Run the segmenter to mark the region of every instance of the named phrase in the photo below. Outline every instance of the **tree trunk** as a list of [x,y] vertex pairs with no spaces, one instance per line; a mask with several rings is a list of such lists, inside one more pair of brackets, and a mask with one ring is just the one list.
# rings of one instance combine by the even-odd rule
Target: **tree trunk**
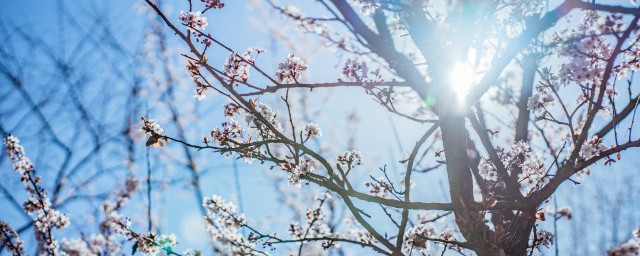
[[526,255],[529,243],[529,238],[535,222],[535,211],[504,214],[494,213],[502,216],[502,221],[495,223],[496,219],[493,219],[495,229],[491,230],[485,223],[486,219],[483,212],[469,209],[472,204],[476,204],[473,195],[473,179],[469,164],[470,163],[467,152],[467,140],[464,115],[457,113],[456,106],[445,106],[440,103],[442,137],[445,155],[450,192],[451,202],[457,206],[454,211],[456,224],[470,247],[479,255],[510,255],[521,256]]
[[490,241],[491,233],[490,229],[484,222],[484,217],[481,212],[476,211],[472,211],[468,209],[474,203],[473,192],[473,181],[469,166],[466,141],[465,116],[458,112],[458,106],[445,106],[440,104],[441,116],[441,127],[450,191],[451,202],[457,206],[454,212],[456,222],[462,234],[469,243],[473,245],[479,255],[496,255],[497,251]]

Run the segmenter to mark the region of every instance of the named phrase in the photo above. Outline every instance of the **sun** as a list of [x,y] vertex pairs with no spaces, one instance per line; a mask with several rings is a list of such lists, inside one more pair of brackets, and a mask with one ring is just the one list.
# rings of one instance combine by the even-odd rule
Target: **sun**
[[474,67],[470,65],[466,62],[460,62],[455,65],[450,74],[450,85],[457,97],[459,103],[462,104],[464,103],[468,92],[476,82],[476,73]]

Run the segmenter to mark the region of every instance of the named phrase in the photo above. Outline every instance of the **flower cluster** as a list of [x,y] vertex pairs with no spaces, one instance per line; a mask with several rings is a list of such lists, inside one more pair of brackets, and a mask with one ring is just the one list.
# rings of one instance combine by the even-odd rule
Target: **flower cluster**
[[[586,13],[578,30],[569,34],[566,39],[569,43],[563,45],[560,49],[559,55],[568,57],[568,63],[562,65],[558,75],[562,78],[562,82],[566,84],[570,82],[574,82],[580,84],[589,84],[598,83],[601,79],[604,67],[606,66],[605,60],[611,56],[612,51],[612,47],[608,39],[603,35],[615,31],[619,32],[622,28],[622,23],[618,17],[612,16],[608,16],[603,19],[596,11],[591,11]],[[620,69],[619,73],[624,73]]]
[[433,212],[427,211],[421,211],[423,212],[418,212],[416,215],[416,220],[418,224],[425,224],[433,222],[440,219],[445,215],[439,215]]
[[640,254],[640,227],[633,231],[633,238],[624,243],[618,247],[609,249],[606,254],[609,256],[639,256]]
[[316,167],[316,162],[312,159],[306,156],[300,158],[299,163],[290,170],[288,179],[289,185],[299,188],[301,187],[301,176],[314,172]]
[[123,216],[118,213],[119,208],[117,204],[109,201],[105,201],[102,205],[102,211],[104,215],[104,219],[100,225],[100,231],[106,233],[110,231],[114,231],[116,233],[120,233],[124,232],[123,227],[130,227],[130,220]]
[[61,246],[65,253],[69,255],[98,255],[99,251],[94,251],[90,250],[87,244],[84,240],[76,238],[77,239],[70,239],[64,238],[61,243]]
[[[319,202],[317,206],[306,210],[304,227],[296,222],[290,223],[289,234],[295,239],[301,239],[324,238],[339,237],[342,235],[333,234],[330,226],[326,223],[327,213],[323,209],[323,205],[328,202],[332,203],[332,198],[329,193],[323,193],[315,197],[315,200]],[[323,243],[323,248],[328,248],[334,244],[331,243]]]
[[527,160],[521,165],[522,171],[518,177],[518,179],[525,191],[530,191],[538,188],[546,183],[547,179],[545,171],[543,168],[544,167],[544,163],[532,160]]
[[[74,255],[91,255],[120,254],[122,250],[122,242],[118,239],[114,233],[125,234],[126,229],[123,229],[123,224],[127,227],[130,225],[128,220],[119,214],[118,211],[127,204],[132,195],[139,188],[139,180],[130,175],[127,178],[124,186],[117,191],[115,200],[105,200],[101,207],[104,218],[99,225],[100,233],[92,235],[88,241],[81,239],[71,239],[62,241],[62,247],[67,254]],[[94,254],[84,254],[86,249]]]
[[126,218],[122,218],[112,223],[114,231],[121,235],[125,236],[129,240],[134,242],[134,254],[136,250],[146,255],[153,256],[159,255],[160,251],[164,251],[171,255],[173,251],[172,247],[176,245],[177,243],[175,235],[171,234],[167,235],[158,235],[152,231],[145,234],[136,232],[131,229],[131,221]]
[[200,68],[199,64],[194,61],[190,60],[187,63],[187,73],[193,80],[196,85],[196,88],[193,96],[199,100],[203,100],[206,96],[206,92],[208,88],[205,83],[199,79],[203,76],[202,75],[199,68]]
[[211,131],[211,136],[217,144],[223,146],[228,145],[231,143],[236,143],[240,144],[241,142],[235,140],[243,136],[243,129],[234,119],[228,122],[224,122],[221,124],[222,128],[218,127]]
[[363,162],[363,157],[360,151],[356,150],[351,150],[353,151],[347,151],[345,152],[341,155],[337,157],[337,161],[340,165],[348,167],[350,169],[362,164]]
[[205,8],[210,9],[220,9],[224,7],[226,5],[220,1],[222,0],[201,0],[204,4],[205,2]]
[[322,136],[322,132],[318,124],[313,123],[309,123],[305,125],[304,134],[305,134],[307,138],[319,138]]
[[241,109],[240,106],[235,103],[234,103],[231,102],[224,105],[224,116],[228,118],[234,118],[239,114]]
[[432,218],[429,220],[425,220],[419,221],[420,223],[407,230],[406,235],[405,233],[403,247],[405,251],[410,252],[414,251],[421,252],[426,252],[430,250],[432,244],[428,241],[438,241],[436,242],[441,243],[450,248],[455,246],[457,240],[451,230],[445,227],[441,228],[437,230],[430,222],[438,218]]
[[303,72],[308,68],[302,60],[298,57],[294,56],[294,54],[289,54],[286,60],[278,65],[278,69],[276,73],[276,76],[279,81],[286,83],[296,83],[299,79]]
[[[277,117],[277,113],[274,109],[267,105],[263,103],[259,103],[256,108],[256,109],[265,120],[272,126],[277,130],[280,131],[282,130],[282,124],[278,121]],[[260,130],[264,132],[262,135],[263,138],[268,138],[271,136],[271,132],[268,131],[268,129],[263,129],[263,124],[260,122],[256,122],[255,117],[247,114],[247,122],[252,123]]]
[[548,231],[544,230],[537,230],[535,234],[535,238],[533,242],[533,248],[538,248],[541,246],[549,247],[549,246],[553,245],[554,234]]
[[192,11],[187,12],[183,11],[181,11],[178,19],[182,22],[182,24],[186,26],[191,30],[204,30],[208,26],[207,19],[207,18],[201,15],[203,14],[199,11],[196,12]]
[[147,234],[140,234],[140,237],[136,240],[135,244],[137,245],[137,249],[141,252],[146,255],[154,256],[160,253],[160,248],[154,242],[156,235],[154,232],[150,232]]
[[163,135],[164,133],[163,129],[161,128],[159,124],[157,124],[156,120],[152,119],[147,119],[144,117],[142,117],[140,122],[141,130],[142,131],[146,133],[148,137],[150,137],[156,135]]
[[552,73],[549,68],[543,68],[541,72],[541,82],[535,87],[536,91],[529,99],[527,105],[528,110],[535,112],[538,112],[542,110],[546,110],[549,105],[555,101],[553,94],[559,90],[559,86],[558,77]]
[[221,196],[214,195],[210,198],[203,198],[203,205],[207,211],[206,221],[208,222],[207,229],[213,241],[219,242],[228,247],[228,253],[235,255],[253,255],[255,244],[247,240],[240,232],[240,228],[246,225],[246,221],[244,215],[237,212],[238,210],[234,203],[226,202]]
[[40,184],[42,178],[38,176],[33,165],[30,160],[26,155],[23,147],[20,143],[18,138],[9,134],[4,140],[5,146],[12,165],[15,171],[19,174],[27,192],[31,195],[23,204],[23,208],[28,215],[36,215],[34,218],[34,223],[36,238],[40,247],[40,253],[54,255],[58,254],[59,245],[52,235],[52,229],[62,229],[69,226],[70,222],[68,217],[52,207],[51,202],[45,190]]
[[330,237],[332,234],[331,229],[324,221],[326,214],[322,209],[323,208],[319,207],[314,209],[307,209],[305,216],[306,222],[306,227],[302,227],[296,222],[290,224],[289,233],[293,238],[298,239],[303,239],[325,237]]
[[369,194],[379,197],[385,198],[388,196],[388,192],[392,190],[392,187],[385,177],[381,177],[371,182],[365,182],[365,188],[366,186],[369,190]]
[[414,226],[407,231],[404,238],[404,243],[403,248],[408,252],[415,251],[419,252],[423,252],[427,251],[431,248],[431,244],[427,242],[430,237],[435,237],[435,229],[429,225],[421,224]]
[[347,59],[343,68],[342,69],[342,77],[348,81],[352,81],[361,82],[367,79],[369,73],[369,69],[366,62],[355,59]]
[[160,248],[171,251],[173,249],[169,249],[171,248],[177,244],[177,239],[175,235],[176,234],[171,233],[169,234],[165,234],[161,235],[154,240],[154,245]]
[[17,232],[10,227],[6,222],[0,221],[0,240],[1,244],[7,248],[10,254],[17,256],[26,255],[24,252],[24,245]]
[[508,170],[512,172],[518,169],[522,170],[518,175],[518,180],[521,184],[523,191],[530,191],[533,189],[539,188],[547,179],[543,168],[545,164],[536,160],[531,154],[531,149],[528,144],[523,141],[518,141],[512,145],[508,153],[501,153],[500,156],[503,161],[503,163]]
[[249,47],[243,54],[232,52],[225,62],[224,65],[224,75],[228,78],[228,82],[233,85],[238,81],[247,82],[249,78],[250,73],[250,69],[255,61],[255,56],[265,52],[265,50],[260,48],[253,48]]
[[18,138],[12,135],[8,135],[4,140],[5,146],[10,159],[12,164],[15,171],[19,173],[21,177],[21,181],[26,184],[30,181],[30,173],[34,171],[34,167],[29,158],[25,157],[24,148],[19,144],[20,142]]
[[205,5],[204,10],[200,11],[181,11],[178,18],[182,25],[186,26],[189,32],[195,36],[196,41],[205,44],[208,48],[212,42],[210,34],[206,34],[202,32],[207,28],[208,24],[207,19],[204,15],[205,12],[211,9],[220,9],[224,7],[224,3],[221,2],[221,0],[201,0]]
[[[157,122],[153,119],[148,119],[144,117],[141,117],[140,124],[140,130],[144,132],[148,139],[146,143],[146,147],[152,145],[155,147],[161,146],[160,147],[164,146],[168,141],[163,130]],[[163,142],[164,139],[164,143]]]
[[[210,136],[204,136],[203,141],[207,146],[212,141],[216,143],[220,148],[216,147],[217,151],[226,156],[230,156],[236,153],[247,162],[251,163],[254,157],[263,155],[264,149],[261,147],[271,140],[277,139],[273,130],[282,131],[282,126],[277,118],[277,112],[266,104],[257,102],[256,100],[250,100],[251,106],[246,108],[235,102],[230,102],[224,105],[223,109],[225,117],[229,118],[229,121],[222,122],[221,126],[215,128],[210,132]],[[241,125],[236,119],[243,114],[246,126]],[[286,168],[287,172],[291,168]],[[311,135],[317,135],[313,132]],[[250,109],[253,105],[253,110]]]
[[61,242],[61,246],[65,253],[72,256],[79,255],[102,255],[102,247],[107,244],[107,240],[103,235],[99,234],[95,234],[90,237],[88,242],[82,239],[77,238],[71,239],[64,238]]
[[101,234],[93,234],[89,239],[88,247],[90,251],[91,251],[99,255],[100,248],[105,247],[103,246],[108,246],[108,251],[110,252],[115,251],[114,248],[120,248],[119,245],[114,243],[114,238],[112,234],[110,238],[106,238]]
[[495,167],[491,164],[491,160],[484,158],[482,158],[478,166],[480,176],[484,179],[490,181],[497,181],[498,176]]
[[624,243],[620,246],[615,248],[613,248],[607,251],[607,256],[636,256],[640,255],[640,244],[637,242],[639,241],[631,240]]
[[636,71],[640,70],[640,46],[637,44],[633,44],[630,51],[624,51],[622,60],[618,66],[614,68],[618,76],[622,76],[631,71]]
[[579,153],[579,156],[583,159],[590,159],[590,158],[599,156],[602,151],[606,150],[606,148],[603,144],[602,140],[596,135],[587,140],[583,145]]
[[[29,209],[31,207],[36,207],[29,210],[36,210],[37,208],[38,214],[35,220],[34,225],[38,231],[43,233],[48,232],[54,227],[58,229],[62,229],[68,227],[70,223],[70,221],[68,217],[56,210],[51,208],[50,202],[45,202],[42,209],[38,209],[40,207],[34,203],[34,199],[33,197],[29,199],[29,201],[25,202],[25,209]],[[35,211],[30,213],[35,213]]]
[[[562,82],[566,84],[570,82],[583,83],[598,81],[601,76],[602,70],[603,67],[596,62],[592,61],[589,57],[585,56],[581,53],[573,52],[572,50],[570,61],[567,63],[562,65],[559,74],[562,78]],[[591,45],[580,44],[573,46],[577,48],[592,47]],[[607,45],[605,41],[601,41],[597,42],[593,42],[593,44],[603,44]]]
[[[523,141],[518,141],[512,145],[508,151],[501,148],[497,149],[498,156],[504,166],[510,174],[514,173],[518,173],[518,180],[521,186],[521,190],[525,192],[531,192],[532,190],[540,188],[548,179],[545,170],[543,169],[544,163],[536,159],[531,153],[531,148]],[[496,166],[488,159],[482,158],[478,166],[479,173],[483,179],[494,182],[498,180]]]

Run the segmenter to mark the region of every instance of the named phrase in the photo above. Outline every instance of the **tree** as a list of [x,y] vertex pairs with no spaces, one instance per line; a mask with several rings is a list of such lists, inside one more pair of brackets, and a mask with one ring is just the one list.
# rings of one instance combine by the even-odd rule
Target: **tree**
[[[218,0],[189,1],[176,20],[168,17],[154,1],[145,0],[167,27],[189,50],[181,54],[187,61],[186,70],[195,85],[194,97],[205,102],[211,94],[227,99],[221,114],[228,119],[203,137],[201,142],[190,141],[184,134],[166,134],[158,122],[145,116],[141,120],[141,128],[147,135],[146,146],[180,147],[217,152],[226,157],[259,163],[287,174],[289,185],[303,189],[318,187],[327,191],[315,198],[313,207],[304,214],[306,222],[290,224],[288,236],[254,227],[234,204],[218,196],[204,197],[202,209],[216,251],[221,253],[261,255],[284,244],[298,244],[298,255],[313,254],[315,249],[341,252],[340,244],[354,244],[388,256],[453,251],[483,255],[522,255],[531,254],[554,243],[554,234],[541,226],[546,219],[572,218],[567,208],[542,209],[561,185],[567,182],[577,184],[576,177],[590,174],[589,168],[597,164],[613,165],[622,158],[624,151],[640,146],[635,120],[639,100],[634,73],[640,68],[638,51],[640,8],[576,0],[564,0],[553,8],[542,1],[426,1],[346,0],[317,1],[324,14],[307,17],[294,6],[267,2],[275,11],[347,58],[336,76],[325,81],[307,82],[305,76],[314,69],[293,53],[279,64],[275,73],[268,71],[257,57],[268,54],[262,48],[250,48],[242,52],[225,43],[224,39],[208,33],[207,14],[224,11],[224,3]],[[351,147],[338,156],[328,153],[315,142],[328,139],[317,122],[303,117],[292,101],[293,93],[343,87],[359,88],[390,113],[420,125],[422,133],[409,153],[397,163],[405,168],[400,179],[394,179],[384,165],[363,184],[358,183],[358,169],[367,167],[361,151]],[[153,254],[161,250],[174,255],[175,237],[135,232],[128,220],[116,214],[118,207],[105,209],[105,228],[135,241],[134,249]],[[423,201],[418,193],[429,193],[430,187],[418,186],[421,172],[442,172],[446,174],[448,202]],[[20,159],[25,155],[14,136],[8,136],[5,143],[15,167],[24,175],[32,172],[34,166]],[[638,255],[638,230],[633,239],[609,251],[609,255]],[[334,226],[328,216],[338,216],[334,207],[339,204],[346,206],[348,227]],[[43,215],[50,215],[42,195],[32,192]],[[268,98],[280,99],[285,109],[279,111],[265,103]],[[5,243],[15,246],[15,232],[7,231]],[[222,50],[228,54],[223,65],[217,57]],[[128,199],[131,189],[125,189],[119,195]],[[420,110],[415,113],[407,112],[407,106]],[[50,229],[39,230],[47,239]],[[53,254],[55,246],[43,246]],[[37,182],[32,182],[33,191],[38,192]],[[577,20],[568,14],[579,14]],[[65,223],[63,218],[53,223]]]

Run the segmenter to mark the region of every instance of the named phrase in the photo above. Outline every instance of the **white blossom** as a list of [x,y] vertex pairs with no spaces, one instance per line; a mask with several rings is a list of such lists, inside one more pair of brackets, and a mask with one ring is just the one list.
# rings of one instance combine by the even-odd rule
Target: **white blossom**
[[[274,109],[263,103],[259,103],[256,109],[257,110],[258,110],[262,117],[267,120],[267,122],[273,126],[276,130],[280,131],[282,130],[282,126],[281,124],[276,117],[277,113]],[[256,122],[253,123],[260,127],[263,125]],[[251,117],[254,118],[251,120],[255,121],[255,117]],[[269,133],[265,135],[269,135],[272,133]]]
[[10,254],[15,255],[26,255],[24,252],[24,243],[19,237],[18,233],[10,227],[6,222],[0,221],[0,241],[2,241],[2,245],[7,249]]
[[260,48],[255,48],[249,47],[243,54],[232,52],[225,62],[224,65],[224,75],[228,78],[228,82],[235,85],[237,81],[247,82],[249,78],[251,68],[254,63],[254,53],[257,55],[265,52],[265,50]]
[[316,167],[316,162],[312,159],[304,155],[300,160],[298,164],[293,167],[290,171],[288,179],[289,185],[299,188],[301,187],[301,175],[305,175],[314,172]]
[[177,243],[177,239],[175,235],[176,234],[171,233],[169,234],[164,234],[159,237],[156,241],[160,247],[171,247],[176,245]]
[[229,118],[233,118],[237,116],[239,114],[240,108],[237,104],[233,103],[228,103],[224,105],[224,116]]
[[181,11],[178,19],[182,22],[182,24],[186,26],[191,30],[204,30],[208,26],[207,19],[207,18],[201,15],[203,14],[199,11],[196,12],[192,11],[187,12],[183,11]]
[[88,255],[86,256],[94,255],[98,255],[97,253],[90,250],[89,247],[86,242],[81,239],[77,238],[71,239],[64,238],[61,242],[61,247],[65,252],[66,253],[71,256],[81,256]]
[[94,234],[90,237],[89,244],[89,249],[94,253],[98,254],[103,246],[107,245],[107,239],[101,234]]
[[294,54],[289,54],[284,62],[279,63],[277,73],[276,71],[276,76],[279,81],[286,83],[292,83],[297,82],[304,71],[308,68],[302,60],[298,57],[294,56]]
[[349,81],[354,81],[361,82],[366,80],[368,76],[369,70],[366,62],[355,59],[347,59],[342,70],[342,77]]
[[140,121],[140,130],[142,131],[149,137],[160,135],[164,135],[164,131],[163,130],[157,122],[156,120],[152,119],[147,119],[143,116]]
[[365,182],[365,187],[369,188],[369,194],[379,197],[385,198],[388,196],[388,192],[392,189],[390,184],[385,177],[379,177],[379,178],[373,181],[369,182]]
[[521,183],[522,189],[525,192],[531,191],[532,189],[536,189],[545,184],[548,180],[544,167],[544,163],[536,161],[532,159],[528,159],[521,165],[522,171],[518,176],[518,181]]
[[529,99],[527,103],[527,108],[535,113],[544,110],[550,106],[555,100],[554,96],[554,92],[559,91],[559,77],[552,73],[550,69],[545,67],[540,72],[541,80],[535,88],[535,92],[533,94]]
[[484,179],[486,180],[493,181],[497,181],[497,172],[494,167],[488,159],[482,158],[478,166],[480,176]]
[[35,168],[27,156],[18,138],[10,134],[4,139],[5,145],[9,158],[14,169],[20,176],[21,181],[22,181],[29,196],[23,204],[24,211],[30,215],[35,215],[33,224],[36,231],[36,239],[40,247],[40,253],[56,255],[58,254],[59,245],[53,236],[52,229],[64,229],[70,225],[70,219],[53,207],[49,198],[45,190],[40,184],[41,178],[36,172]]
[[208,8],[219,9],[223,8],[225,4],[220,1],[222,0],[201,0],[204,4],[205,2],[205,7]]
[[621,245],[621,246],[614,248],[611,249],[607,251],[607,256],[639,256],[640,254],[640,245],[638,241],[634,240],[629,240]]
[[434,237],[435,229],[429,225],[421,224],[414,226],[407,231],[404,238],[404,250],[408,252],[412,251],[423,252],[427,252],[431,248],[431,244],[428,242],[428,238]]
[[240,232],[240,228],[247,224],[244,215],[237,213],[237,206],[231,202],[227,202],[221,197],[217,195],[214,195],[210,198],[203,198],[203,205],[207,211],[207,216],[204,218],[208,221],[207,229],[213,241],[219,242],[228,247],[229,253],[236,255],[253,255],[255,244],[247,240]]
[[201,90],[195,89],[193,97],[200,101],[204,100],[207,96],[205,93],[207,90]]
[[322,132],[318,124],[313,123],[309,123],[305,125],[305,133],[307,137],[314,138],[319,138],[322,136]]
[[217,144],[221,146],[228,145],[232,145],[236,140],[238,138],[242,137],[244,133],[243,129],[238,122],[234,120],[230,120],[229,122],[222,122],[221,127],[217,127],[210,133],[212,138]]
[[345,152],[341,155],[337,157],[337,162],[341,165],[349,167],[347,168],[352,168],[363,163],[363,157],[360,151],[356,150],[351,150],[353,151],[347,151]]
[[599,137],[597,135],[592,137],[584,143],[579,153],[579,156],[583,159],[589,159],[595,157],[600,156],[600,153],[607,149],[606,148],[603,144]]

